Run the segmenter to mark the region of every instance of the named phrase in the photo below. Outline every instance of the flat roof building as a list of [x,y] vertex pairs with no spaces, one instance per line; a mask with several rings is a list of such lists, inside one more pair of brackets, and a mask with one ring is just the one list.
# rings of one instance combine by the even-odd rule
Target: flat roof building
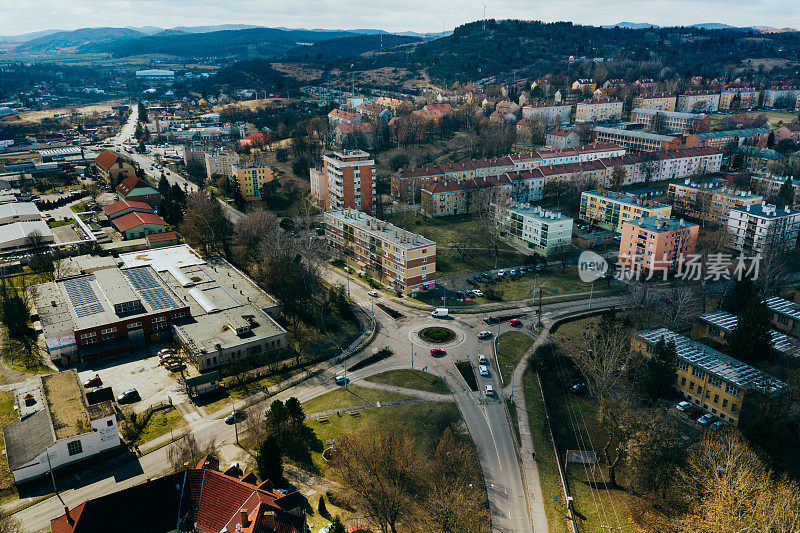
[[624,222],[643,218],[659,216],[663,219],[669,219],[671,214],[671,206],[658,203],[645,197],[632,194],[601,189],[594,191],[586,191],[582,193],[579,215],[582,220],[595,224],[603,228],[620,233]]
[[687,179],[682,183],[670,183],[667,192],[667,200],[673,207],[673,211],[676,215],[687,216],[694,219],[726,225],[731,210],[747,205],[761,204],[764,197],[742,190],[738,190],[728,186],[720,180],[715,180],[704,182],[695,182]]
[[[721,345],[727,345],[728,336],[736,327],[738,323],[738,316],[723,310],[710,311],[697,317],[692,329],[692,337],[696,339],[709,339]],[[772,349],[776,354],[800,362],[800,341],[772,328],[770,332],[771,344]]]
[[573,219],[559,212],[546,210],[538,206],[532,207],[528,204],[514,205],[493,204],[495,224],[510,237],[526,245],[537,253],[543,256],[551,255],[565,251],[570,247],[572,234]]
[[699,231],[699,225],[685,222],[683,219],[677,220],[655,216],[644,218],[624,221],[621,234],[620,246],[618,254],[618,262],[630,269],[652,274],[659,273],[665,278],[670,273],[675,272],[686,257],[694,252]]
[[800,212],[794,210],[787,206],[780,208],[772,204],[760,203],[737,208],[730,211],[727,226],[733,237],[733,248],[746,252],[763,253],[767,248],[788,249],[795,249],[800,231]]

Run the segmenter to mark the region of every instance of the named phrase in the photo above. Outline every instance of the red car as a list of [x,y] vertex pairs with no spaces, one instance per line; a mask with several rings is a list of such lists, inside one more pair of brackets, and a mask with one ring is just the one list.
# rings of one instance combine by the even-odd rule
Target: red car
[[99,375],[97,373],[95,376],[83,382],[84,388],[98,387],[102,385],[102,381]]
[[432,356],[442,356],[446,354],[446,351],[440,348],[434,348],[430,350],[431,357]]
[[515,318],[510,320],[509,324],[514,327],[517,327],[522,325],[522,321],[519,319]]

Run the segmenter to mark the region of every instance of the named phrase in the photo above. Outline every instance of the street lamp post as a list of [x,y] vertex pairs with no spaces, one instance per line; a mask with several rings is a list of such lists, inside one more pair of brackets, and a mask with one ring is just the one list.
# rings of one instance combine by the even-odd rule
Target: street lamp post
[[235,401],[231,397],[231,401],[233,409],[233,418],[235,433],[236,439],[236,443],[238,446],[239,442],[238,432],[237,419],[237,414],[235,405]]
[[588,306],[588,310],[591,311],[592,300],[593,294],[593,289],[594,281],[592,281],[590,291],[590,296]]

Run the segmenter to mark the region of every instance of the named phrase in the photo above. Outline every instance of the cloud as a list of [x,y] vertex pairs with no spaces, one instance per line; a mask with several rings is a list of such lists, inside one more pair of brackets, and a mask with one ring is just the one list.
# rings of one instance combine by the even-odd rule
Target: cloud
[[400,2],[357,0],[228,0],[224,2],[205,0],[52,0],[44,10],[41,0],[0,0],[0,34],[11,35],[46,29],[71,29],[102,26],[150,26],[168,27],[232,23],[311,28],[377,28],[393,31],[439,31],[482,18],[485,4],[487,17],[502,19],[514,18],[553,21],[568,19],[581,24],[609,24],[621,21],[646,22],[661,25],[682,25],[705,22],[719,22],[735,25],[760,25],[783,26],[800,17],[800,3],[771,0],[656,0],[645,2],[629,0],[562,0],[558,2],[526,2],[498,0],[490,4],[482,0],[465,0],[455,3],[408,0]]

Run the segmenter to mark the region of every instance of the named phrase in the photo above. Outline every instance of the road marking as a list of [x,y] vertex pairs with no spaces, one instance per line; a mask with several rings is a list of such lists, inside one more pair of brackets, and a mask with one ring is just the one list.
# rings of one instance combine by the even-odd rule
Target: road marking
[[490,423],[489,422],[488,413],[486,410],[486,406],[484,403],[484,408],[482,411],[491,435],[493,441],[495,446],[496,455],[497,455],[498,462],[501,472],[503,471],[502,462],[499,455],[499,449]]

